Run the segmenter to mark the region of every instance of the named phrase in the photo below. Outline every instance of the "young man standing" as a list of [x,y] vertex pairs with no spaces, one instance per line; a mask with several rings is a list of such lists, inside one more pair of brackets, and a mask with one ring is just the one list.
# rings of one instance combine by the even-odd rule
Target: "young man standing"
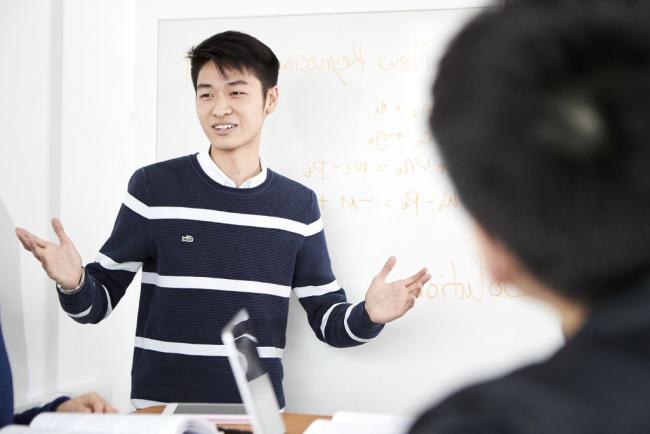
[[190,51],[191,73],[196,92],[197,116],[211,146],[202,152],[140,168],[132,177],[112,234],[100,251],[97,261],[81,268],[81,259],[57,219],[52,222],[60,244],[49,243],[20,228],[16,232],[24,247],[34,254],[50,277],[58,283],[62,308],[79,323],[95,323],[108,316],[141,266],[143,272],[132,373],[132,397],[137,408],[159,402],[236,402],[240,399],[220,337],[221,328],[240,308],[247,307],[258,337],[261,355],[270,374],[281,408],[285,405],[282,387],[283,370],[281,360],[285,341],[289,296],[292,288],[306,311],[311,326],[318,339],[340,348],[358,345],[377,336],[385,323],[400,317],[413,306],[423,284],[430,278],[425,269],[404,280],[389,283],[385,281],[396,260],[392,256],[369,286],[364,302],[350,305],[332,273],[316,196],[311,190],[270,170],[259,157],[260,135],[266,116],[275,110],[278,100],[277,77],[280,63],[271,50],[257,39],[238,32],[224,32],[211,37]]
[[471,22],[455,39],[441,62],[435,88],[431,127],[464,204],[476,220],[483,249],[493,276],[551,303],[560,313],[567,340],[566,345],[545,362],[523,368],[502,378],[465,389],[423,415],[412,429],[413,434],[430,433],[447,434],[650,433],[650,25],[650,2],[613,0],[521,0],[487,11]]

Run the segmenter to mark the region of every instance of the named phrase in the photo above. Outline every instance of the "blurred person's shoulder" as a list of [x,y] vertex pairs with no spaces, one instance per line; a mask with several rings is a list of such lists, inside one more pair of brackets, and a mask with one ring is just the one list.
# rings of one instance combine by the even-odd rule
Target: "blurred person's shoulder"
[[539,434],[556,433],[587,434],[616,432],[635,433],[650,432],[650,417],[642,404],[650,384],[650,375],[639,361],[627,359],[621,351],[612,351],[583,343],[578,340],[563,348],[547,361],[525,367],[503,377],[463,389],[422,414],[412,428],[411,434],[435,433],[440,434]]

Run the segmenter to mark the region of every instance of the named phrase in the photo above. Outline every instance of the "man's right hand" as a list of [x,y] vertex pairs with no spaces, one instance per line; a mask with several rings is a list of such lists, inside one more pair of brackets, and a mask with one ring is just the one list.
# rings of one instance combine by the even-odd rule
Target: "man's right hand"
[[55,281],[64,289],[72,289],[78,286],[80,282],[82,274],[81,258],[74,245],[65,233],[62,225],[59,219],[55,218],[52,221],[52,226],[59,240],[59,244],[54,243],[42,239],[22,228],[16,228],[15,232],[18,238],[25,249],[33,254],[35,258],[39,261],[49,277]]

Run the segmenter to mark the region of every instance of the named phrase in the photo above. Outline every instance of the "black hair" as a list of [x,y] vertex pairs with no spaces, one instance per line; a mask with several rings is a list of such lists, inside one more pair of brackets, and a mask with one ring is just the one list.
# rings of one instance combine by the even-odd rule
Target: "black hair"
[[517,0],[481,13],[454,38],[441,62],[433,90],[434,104],[429,124],[463,203],[476,220],[492,236],[506,245],[542,283],[567,296],[588,303],[600,298],[622,282],[650,275],[650,30],[648,1],[618,0]]
[[247,34],[235,31],[226,31],[210,37],[191,49],[187,54],[191,64],[191,75],[194,87],[196,92],[198,73],[207,62],[213,62],[221,74],[228,70],[232,70],[254,74],[261,81],[264,97],[269,89],[277,84],[279,69],[279,62],[276,56],[270,48],[257,39]]

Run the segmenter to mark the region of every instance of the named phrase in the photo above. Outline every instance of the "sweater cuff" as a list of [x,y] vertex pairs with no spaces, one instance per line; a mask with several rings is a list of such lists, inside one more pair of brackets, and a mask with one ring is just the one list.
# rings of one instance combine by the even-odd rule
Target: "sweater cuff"
[[69,399],[68,397],[59,397],[53,401],[41,407],[37,407],[27,410],[22,413],[14,415],[13,423],[23,425],[29,425],[36,416],[42,413],[47,412],[55,412],[61,404]]
[[78,314],[83,312],[91,307],[94,299],[92,279],[90,275],[87,272],[83,284],[78,292],[69,295],[61,293],[57,288],[57,292],[61,306],[68,314]]
[[348,325],[353,333],[360,338],[365,339],[371,339],[379,335],[384,326],[384,324],[375,323],[371,321],[365,308],[365,301],[362,301],[354,306],[348,319]]
[[69,397],[63,396],[56,399],[50,403],[43,407],[48,409],[44,411],[56,412],[59,406],[65,402],[66,402],[72,398]]

